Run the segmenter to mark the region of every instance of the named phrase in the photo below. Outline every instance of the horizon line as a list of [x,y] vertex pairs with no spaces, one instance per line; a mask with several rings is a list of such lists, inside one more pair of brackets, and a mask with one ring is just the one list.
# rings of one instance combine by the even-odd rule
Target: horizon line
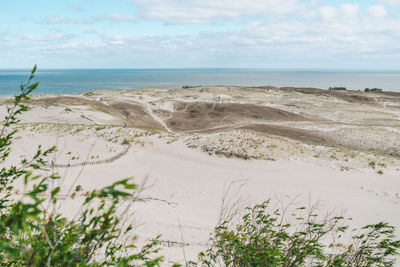
[[[238,67],[234,68],[230,67],[193,67],[171,68],[110,68],[89,68],[83,67],[61,68],[39,68],[38,66],[37,71],[40,72],[40,70],[48,71],[61,70],[262,70],[277,71],[281,70],[292,71],[391,71],[400,72],[400,69],[385,69],[379,68],[375,69],[367,68],[334,68],[300,67],[296,68],[290,67]],[[11,70],[20,71],[30,71],[33,67],[31,68],[0,68],[0,71],[13,71]]]

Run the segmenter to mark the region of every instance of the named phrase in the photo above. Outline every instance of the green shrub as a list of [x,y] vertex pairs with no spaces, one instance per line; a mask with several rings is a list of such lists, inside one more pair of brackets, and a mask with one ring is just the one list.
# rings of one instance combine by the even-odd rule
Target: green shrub
[[372,168],[375,169],[376,165],[377,164],[373,161],[371,161],[367,164]]
[[[158,252],[158,238],[139,249],[131,242],[125,240],[132,234],[133,226],[121,220],[117,207],[129,198],[132,201],[136,187],[129,179],[124,179],[104,188],[87,193],[79,212],[73,220],[65,217],[57,211],[61,200],[60,193],[61,189],[55,182],[61,178],[55,173],[45,177],[34,175],[33,170],[47,167],[46,156],[55,151],[54,147],[43,151],[40,146],[32,159],[24,159],[18,166],[2,167],[0,171],[0,266],[158,266],[163,258],[155,256]],[[9,156],[13,137],[16,132],[15,127],[19,121],[17,116],[28,109],[22,102],[29,99],[29,94],[38,86],[38,82],[32,83],[36,67],[35,66],[27,83],[20,86],[21,93],[15,96],[13,106],[8,108],[8,114],[3,122],[3,127],[0,133],[0,160],[3,165]],[[15,197],[14,185],[18,180],[22,180],[25,187],[24,197]],[[77,187],[71,196],[75,197],[81,188]]]
[[365,87],[364,92],[379,92],[377,93],[383,92],[383,90],[379,88],[366,88]]
[[380,223],[363,227],[358,234],[352,236],[353,243],[346,245],[340,242],[341,236],[348,232],[348,227],[343,225],[344,217],[326,217],[322,218],[309,209],[301,208],[290,214],[293,224],[285,223],[286,210],[277,210],[271,213],[267,212],[268,201],[247,209],[239,224],[233,226],[228,220],[216,227],[210,241],[209,249],[199,254],[199,263],[192,263],[192,265],[209,266],[260,266],[329,266],[333,267],[348,266],[393,266],[395,261],[394,257],[399,256],[400,241],[394,240],[394,227],[386,223]]
[[122,142],[122,145],[129,145],[131,142],[129,139],[125,138],[124,138]]

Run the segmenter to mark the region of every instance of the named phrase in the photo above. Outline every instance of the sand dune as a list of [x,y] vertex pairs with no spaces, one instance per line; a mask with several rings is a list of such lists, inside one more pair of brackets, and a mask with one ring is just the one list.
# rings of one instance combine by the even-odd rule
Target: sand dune
[[[65,200],[61,210],[72,217],[83,195],[73,199],[68,194],[69,187],[80,183],[85,190],[102,187],[122,178],[134,177],[139,184],[148,175],[147,185],[152,185],[141,194],[146,201],[135,204],[136,213],[130,217],[142,225],[137,229],[140,240],[151,239],[158,233],[162,234],[167,262],[183,261],[181,242],[185,243],[186,256],[191,259],[206,245],[209,234],[217,222],[221,199],[228,184],[241,185],[231,191],[235,197],[242,199],[243,205],[252,204],[269,198],[287,201],[296,197],[299,205],[310,200],[320,203],[321,212],[332,210],[353,217],[353,227],[384,220],[400,228],[400,96],[396,94],[383,94],[329,91],[310,88],[286,88],[264,87],[253,88],[231,87],[201,87],[185,89],[153,89],[113,91],[102,90],[89,92],[76,96],[35,95],[30,102],[31,110],[24,114],[10,162],[19,162],[21,155],[32,156],[38,144],[48,146],[57,145],[58,151],[48,159],[55,161],[57,170],[63,176],[62,185]],[[0,112],[4,116],[8,99],[2,98]]]

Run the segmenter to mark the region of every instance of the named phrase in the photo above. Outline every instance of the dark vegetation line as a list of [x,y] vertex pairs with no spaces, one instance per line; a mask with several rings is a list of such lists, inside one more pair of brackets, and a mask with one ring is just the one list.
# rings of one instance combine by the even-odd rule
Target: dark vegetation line
[[[92,161],[86,161],[70,164],[71,163],[65,164],[60,164],[54,163],[53,166],[56,167],[65,168],[81,166],[92,165],[97,165],[101,164],[110,163],[118,159],[127,154],[127,153],[131,147],[131,145],[128,145],[123,151],[107,159]],[[52,167],[51,163],[48,167]]]

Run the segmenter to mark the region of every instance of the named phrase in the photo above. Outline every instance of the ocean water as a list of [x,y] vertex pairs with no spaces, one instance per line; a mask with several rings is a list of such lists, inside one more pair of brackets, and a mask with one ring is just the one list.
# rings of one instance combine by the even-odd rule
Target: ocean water
[[[38,70],[36,79],[40,84],[35,93],[70,94],[78,94],[88,90],[101,89],[132,89],[156,87],[171,88],[180,88],[185,85],[196,86],[201,85],[205,86],[218,85],[261,86],[271,85],[276,86],[313,87],[326,89],[332,86],[343,86],[353,90],[362,90],[367,87],[372,88],[376,87],[388,91],[395,91],[400,92],[400,71],[368,71],[296,70],[238,69],[100,69],[71,69],[67,70]],[[21,82],[26,80],[29,74],[29,70],[4,70],[0,71],[0,95],[12,95],[16,93]]]

